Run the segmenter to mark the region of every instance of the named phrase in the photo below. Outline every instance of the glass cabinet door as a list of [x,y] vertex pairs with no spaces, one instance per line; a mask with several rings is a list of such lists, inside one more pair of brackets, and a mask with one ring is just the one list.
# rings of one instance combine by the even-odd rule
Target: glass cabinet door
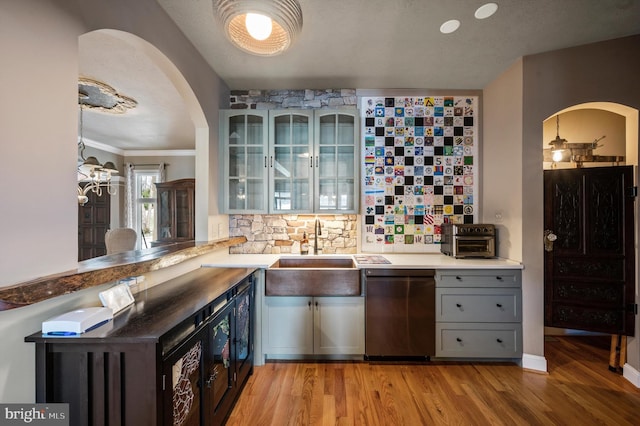
[[176,233],[175,238],[182,238],[187,239],[191,233],[192,221],[190,217],[191,213],[191,207],[192,203],[190,199],[190,192],[187,190],[183,190],[177,189],[175,192],[175,231]]
[[356,188],[358,164],[357,137],[358,126],[356,112],[317,111],[315,124],[316,146],[316,166],[315,212],[356,212],[357,206],[357,197]]
[[158,190],[158,196],[160,208],[159,207],[158,218],[158,240],[175,238],[171,231],[173,228],[173,215],[172,213],[174,208],[173,203],[172,191],[166,189]]
[[235,383],[233,360],[235,356],[235,348],[233,344],[232,328],[234,324],[233,306],[232,304],[216,315],[209,326],[208,364],[204,383],[210,393],[206,409],[210,410],[208,414],[212,421],[205,424],[222,424],[226,413],[228,413],[233,401],[232,391]]
[[235,332],[237,382],[242,383],[249,374],[253,366],[253,332],[251,318],[253,314],[253,299],[254,289],[252,281],[254,277],[250,277],[246,282],[247,287],[237,294],[236,309]]
[[203,359],[206,342],[206,330],[197,333],[170,353],[163,361],[163,371],[165,386],[163,397],[163,425],[197,426],[203,424],[202,408],[203,396],[203,390],[202,386],[204,370],[204,363]]
[[266,128],[267,111],[240,112],[236,111],[221,111],[222,142],[224,146],[223,167],[225,180],[224,201],[225,210],[230,213],[239,212],[267,213],[267,156],[268,136]]
[[273,183],[270,205],[272,213],[287,212],[312,212],[312,200],[313,180],[312,167],[312,110],[287,110],[285,111],[272,111],[270,115],[270,138],[271,144],[269,162],[269,170],[270,178]]

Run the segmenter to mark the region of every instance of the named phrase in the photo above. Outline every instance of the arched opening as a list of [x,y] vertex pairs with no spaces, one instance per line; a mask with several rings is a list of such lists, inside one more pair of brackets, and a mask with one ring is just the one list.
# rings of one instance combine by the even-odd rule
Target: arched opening
[[[593,144],[593,157],[600,157],[602,161],[587,161],[581,163],[572,159],[565,153],[564,160],[557,162],[550,161],[549,151],[545,153],[544,170],[600,167],[605,168],[613,166],[633,166],[633,185],[637,187],[638,177],[637,171],[638,161],[638,140],[639,110],[620,104],[605,102],[591,102],[572,106],[559,111],[546,119],[543,124],[543,149],[550,150],[549,142],[557,138],[566,140],[567,145]],[[631,286],[637,286],[638,268],[638,252],[637,243],[639,235],[638,222],[638,210],[636,205],[632,215],[635,226],[634,233],[628,231],[624,236],[636,241],[635,247],[625,251],[633,259],[635,276],[631,281]],[[595,334],[585,329],[579,330],[545,327],[545,336],[581,334]],[[550,278],[547,274],[548,264],[545,264],[545,286]],[[637,333],[639,322],[635,317],[635,328]],[[612,158],[623,159],[620,161],[608,161]],[[545,233],[548,228],[545,214]],[[627,342],[630,346],[635,339],[631,339]],[[548,207],[545,200],[545,213]],[[587,231],[590,227],[581,227]],[[545,301],[545,310],[549,307]],[[630,300],[626,302],[633,304]]]
[[[109,29],[102,29],[80,35],[79,77],[88,77],[107,83],[123,94],[137,99],[139,105],[127,115],[117,117],[96,113],[93,117],[85,115],[85,124],[93,125],[94,132],[85,130],[85,136],[100,148],[120,156],[121,164],[136,161],[127,156],[142,158],[142,163],[161,163],[166,156],[172,156],[166,177],[171,180],[195,176],[196,182],[195,215],[196,240],[208,240],[207,227],[209,208],[209,127],[203,110],[194,92],[178,68],[157,48],[145,40],[131,33]],[[113,198],[116,207],[111,209],[111,223],[117,228],[125,225],[124,212],[127,202],[124,198],[124,187],[121,183],[120,195]],[[121,167],[118,178],[122,183],[126,171]]]
[[[572,106],[557,112],[543,122],[543,149],[550,150],[549,142],[558,136],[570,143],[592,143],[597,140],[596,147],[593,151],[595,157],[624,157],[623,161],[584,162],[583,167],[600,167],[615,164],[637,165],[638,157],[638,130],[639,110],[619,104],[607,102],[592,102]],[[546,157],[543,168],[572,168],[577,166],[576,161],[566,161],[570,159],[565,155],[564,161],[554,163]]]

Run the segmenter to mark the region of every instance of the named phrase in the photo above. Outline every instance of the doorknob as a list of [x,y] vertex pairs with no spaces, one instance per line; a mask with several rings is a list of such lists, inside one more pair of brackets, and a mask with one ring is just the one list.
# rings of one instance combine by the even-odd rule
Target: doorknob
[[544,247],[545,251],[549,252],[553,251],[553,244],[557,239],[557,235],[552,232],[554,231],[549,230],[545,230],[544,233]]

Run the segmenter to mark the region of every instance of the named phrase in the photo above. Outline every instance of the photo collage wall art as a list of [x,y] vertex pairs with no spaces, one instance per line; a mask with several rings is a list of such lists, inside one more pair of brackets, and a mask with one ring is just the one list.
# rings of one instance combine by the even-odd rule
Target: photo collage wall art
[[474,96],[425,96],[421,97],[363,97],[361,107],[363,130],[363,208],[362,249],[406,252],[439,251],[442,223],[474,223],[476,218],[475,199],[477,192],[477,126],[478,98]]

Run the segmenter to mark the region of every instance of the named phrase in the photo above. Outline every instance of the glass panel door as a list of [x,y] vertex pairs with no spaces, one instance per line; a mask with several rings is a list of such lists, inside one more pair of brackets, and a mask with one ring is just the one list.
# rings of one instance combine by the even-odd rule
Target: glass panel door
[[203,425],[202,411],[202,383],[204,370],[203,363],[205,339],[205,331],[197,333],[169,354],[163,361],[163,373],[166,383],[164,391],[164,414],[163,425]]
[[271,139],[272,145],[270,159],[270,175],[273,181],[273,188],[271,200],[271,212],[310,212],[312,208],[312,183],[311,116],[312,111],[273,111],[271,119]]
[[208,364],[205,382],[207,389],[211,394],[206,408],[212,410],[211,415],[212,421],[206,424],[221,424],[224,417],[233,402],[232,390],[234,386],[234,369],[233,360],[235,356],[235,351],[232,339],[232,329],[234,325],[233,304],[218,313],[209,326]]
[[190,218],[190,208],[191,204],[190,202],[189,191],[185,190],[175,190],[175,204],[176,210],[175,215],[176,227],[176,234],[175,238],[188,238],[190,234],[191,221]]
[[357,174],[357,126],[355,114],[332,112],[319,112],[316,122],[316,136],[318,143],[317,151],[318,165],[316,169],[317,182],[315,203],[316,211],[350,211],[355,212],[357,208],[355,181]]
[[252,281],[253,277],[246,279],[247,287],[238,293],[236,304],[236,311],[235,330],[237,383],[242,383],[249,374],[253,365],[253,352],[252,348],[253,336],[253,332],[251,318],[253,314],[253,295],[254,289]]
[[172,213],[173,209],[173,199],[171,191],[166,189],[164,189],[159,191],[158,197],[160,201],[161,208],[159,210],[159,220],[158,239],[167,239],[175,237],[170,233],[173,226],[173,217]]
[[225,146],[225,162],[221,165],[225,169],[226,210],[233,213],[242,211],[267,212],[266,196],[267,184],[267,134],[265,127],[267,112],[251,112],[223,111],[223,135]]

